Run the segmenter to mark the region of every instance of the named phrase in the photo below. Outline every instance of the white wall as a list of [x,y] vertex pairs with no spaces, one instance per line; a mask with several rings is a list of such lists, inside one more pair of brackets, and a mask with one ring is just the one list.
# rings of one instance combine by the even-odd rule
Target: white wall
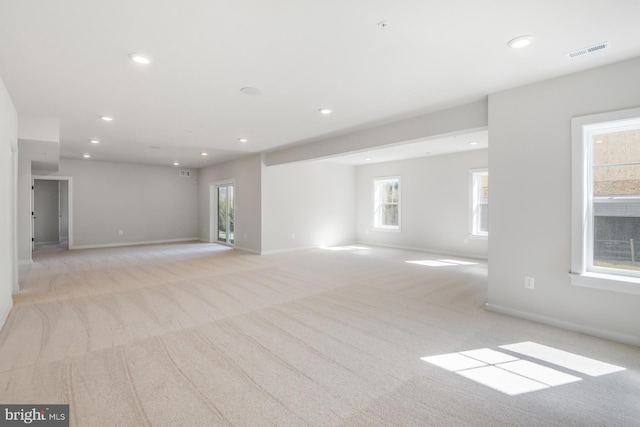
[[263,173],[263,205],[262,252],[267,253],[302,248],[351,243],[355,241],[354,225],[355,221],[355,167],[320,161],[301,163],[266,167]]
[[[59,171],[51,175],[71,177],[70,196],[72,200],[72,206],[70,228],[73,240],[73,248],[111,246],[155,242],[188,240],[197,238],[197,202],[198,190],[196,169],[188,178],[180,177],[178,169],[173,167],[151,166],[82,160],[60,159]],[[124,231],[121,236],[119,230]]]
[[234,180],[235,214],[235,232],[236,238],[235,247],[257,253],[261,252],[261,205],[262,157],[257,154],[205,168],[199,170],[198,209],[198,237],[204,241],[209,241],[210,233],[210,183],[226,180]]
[[12,306],[12,295],[16,279],[16,247],[14,231],[16,219],[15,214],[15,184],[17,180],[17,174],[15,157],[17,152],[17,113],[2,80],[0,78],[0,326],[2,328]]
[[[488,150],[474,150],[460,153],[359,166],[356,171],[357,219],[356,226],[358,243],[408,248],[447,254],[483,258],[487,258],[487,239],[470,238],[465,244],[469,229],[469,169],[486,168],[488,161]],[[401,176],[401,231],[385,231],[373,229],[373,177]]]
[[[495,94],[489,96],[490,174],[491,197],[488,308],[589,333],[640,345],[640,296],[572,286],[569,279],[571,247],[571,117],[631,108],[640,106],[640,58]],[[535,277],[535,291],[524,289],[524,276]]]
[[21,115],[19,119],[18,128],[18,134],[20,139],[29,140],[54,142],[59,143],[60,123],[58,119],[50,118]]
[[53,172],[57,171],[60,155],[59,132],[60,123],[58,119],[20,115],[18,125],[18,131],[20,160],[31,160],[31,168]]

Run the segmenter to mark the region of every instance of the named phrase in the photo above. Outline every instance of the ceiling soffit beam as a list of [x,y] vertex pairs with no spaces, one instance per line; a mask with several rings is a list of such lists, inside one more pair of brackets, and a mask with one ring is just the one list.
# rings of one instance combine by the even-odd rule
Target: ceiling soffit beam
[[391,123],[299,145],[265,153],[265,165],[269,166],[330,157],[356,151],[421,139],[432,138],[437,136],[454,134],[488,128],[488,102],[486,98],[479,101]]

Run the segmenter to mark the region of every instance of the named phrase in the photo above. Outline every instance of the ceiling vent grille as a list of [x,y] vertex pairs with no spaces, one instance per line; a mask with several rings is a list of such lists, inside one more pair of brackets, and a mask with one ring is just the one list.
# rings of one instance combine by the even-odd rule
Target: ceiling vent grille
[[190,171],[186,170],[180,170],[179,172],[179,176],[182,177],[190,177]]
[[589,47],[570,52],[566,54],[568,59],[572,59],[577,57],[586,55],[591,54],[609,47],[609,42],[604,42]]

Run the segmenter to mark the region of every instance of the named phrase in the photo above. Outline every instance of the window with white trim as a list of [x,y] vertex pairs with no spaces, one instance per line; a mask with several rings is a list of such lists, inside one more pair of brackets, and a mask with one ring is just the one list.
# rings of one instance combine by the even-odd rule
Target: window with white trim
[[573,132],[573,190],[572,227],[572,274],[586,277],[592,281],[587,283],[572,279],[573,283],[609,289],[612,281],[638,282],[632,284],[640,293],[640,109],[622,111],[576,118],[572,120]]
[[470,234],[476,236],[488,236],[489,199],[488,169],[475,169],[470,171],[470,203],[471,207],[470,214]]
[[374,228],[383,229],[396,230],[400,230],[400,177],[387,177],[385,178],[374,178],[373,182],[374,190]]

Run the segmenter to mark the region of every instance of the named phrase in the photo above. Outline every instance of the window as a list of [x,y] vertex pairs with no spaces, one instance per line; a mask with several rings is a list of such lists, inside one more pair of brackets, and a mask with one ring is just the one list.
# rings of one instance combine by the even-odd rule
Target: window
[[390,177],[388,178],[378,178],[374,179],[374,227],[379,229],[400,230],[400,177]]
[[488,177],[488,173],[487,169],[476,169],[470,171],[470,195],[471,203],[470,226],[470,233],[474,236],[488,236],[488,227],[489,205],[488,200],[489,194]]
[[580,285],[640,293],[640,109],[573,118],[573,197],[572,220],[572,283]]

